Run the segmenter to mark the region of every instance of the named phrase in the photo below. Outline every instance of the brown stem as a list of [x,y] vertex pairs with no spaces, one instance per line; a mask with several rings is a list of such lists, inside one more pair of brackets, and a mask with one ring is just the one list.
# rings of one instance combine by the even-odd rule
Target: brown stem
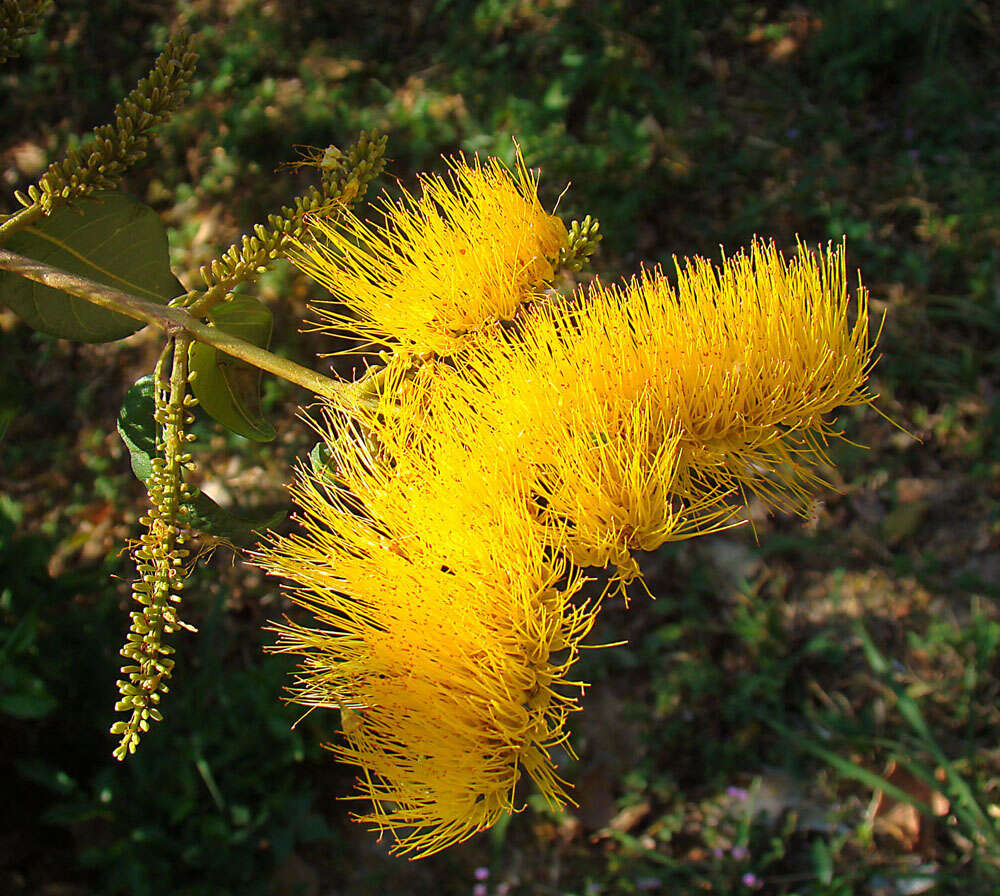
[[206,325],[179,308],[163,306],[0,248],[0,269],[4,269],[98,305],[152,325],[174,335],[185,333],[195,340],[211,345],[225,353],[343,405],[354,406],[352,384],[339,382],[279,356],[217,328]]

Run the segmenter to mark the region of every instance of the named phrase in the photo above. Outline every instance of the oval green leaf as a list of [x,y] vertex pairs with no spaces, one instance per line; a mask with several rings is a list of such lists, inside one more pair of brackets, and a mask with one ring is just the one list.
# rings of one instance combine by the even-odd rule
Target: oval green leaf
[[[5,243],[5,249],[163,305],[186,290],[170,270],[167,234],[155,211],[127,194],[107,191],[55,210],[53,214],[15,233]],[[145,326],[142,322],[11,273],[0,270],[0,300],[30,326],[52,336],[86,342],[106,342],[122,338]]]
[[288,516],[284,510],[265,510],[235,513],[223,508],[205,494],[198,492],[191,500],[183,506],[181,520],[184,525],[203,534],[224,540],[238,547],[245,547],[258,541],[261,534],[281,524]]
[[[260,395],[262,374],[260,370],[209,345],[195,342],[190,347],[190,371],[196,374],[191,384],[192,390],[206,413],[232,431],[251,440],[263,442],[272,440],[276,435],[274,427],[262,416]],[[242,295],[212,309],[208,317],[216,327],[263,348],[269,347],[273,325],[273,315],[267,307],[253,297]]]
[[133,472],[139,480],[146,482],[152,473],[152,460],[156,455],[156,442],[157,426],[154,418],[155,412],[155,394],[154,379],[152,375],[146,375],[139,379],[127,393],[118,417],[117,428],[122,439],[129,451]]

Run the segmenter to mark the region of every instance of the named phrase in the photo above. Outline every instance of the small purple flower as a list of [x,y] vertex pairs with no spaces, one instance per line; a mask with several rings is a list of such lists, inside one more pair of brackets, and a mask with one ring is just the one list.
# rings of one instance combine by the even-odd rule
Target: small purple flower
[[747,848],[741,845],[733,846],[732,853],[732,858],[737,861],[741,861],[749,857],[749,852]]
[[753,872],[747,872],[742,876],[741,880],[744,886],[756,889],[761,885],[761,882]]
[[473,896],[488,896],[488,889],[486,885],[482,883],[477,883],[473,889]]
[[475,868],[474,875],[475,880],[480,882],[485,881],[489,878],[490,874],[489,868],[483,866]]
[[510,885],[505,882],[501,882],[497,887],[495,892],[497,896],[507,896],[510,889]]
[[918,160],[920,152],[919,149],[912,148],[907,151],[907,154],[911,160],[915,162]]
[[649,891],[656,890],[662,887],[662,882],[659,878],[651,877],[641,878],[637,881],[636,886],[641,891]]
[[715,858],[719,859],[723,858],[725,854],[725,850],[720,847],[716,847],[712,849],[712,853]]
[[791,127],[786,130],[786,135],[788,139],[794,140],[799,136],[800,132],[797,127]]
[[732,786],[727,788],[726,793],[729,797],[737,801],[745,801],[748,797],[748,791],[744,788]]

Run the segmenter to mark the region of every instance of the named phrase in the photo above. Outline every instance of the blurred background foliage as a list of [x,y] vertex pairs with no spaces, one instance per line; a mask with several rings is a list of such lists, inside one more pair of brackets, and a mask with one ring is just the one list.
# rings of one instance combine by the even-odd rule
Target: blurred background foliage
[[[758,539],[748,529],[670,547],[646,559],[657,600],[608,605],[592,643],[629,639],[630,647],[587,653],[580,675],[593,683],[574,727],[579,760],[565,762],[581,806],[556,817],[533,802],[507,825],[422,864],[387,859],[384,843],[348,822],[351,772],[336,766],[318,745],[336,735],[336,713],[299,715],[278,700],[290,664],[261,654],[263,624],[289,610],[275,586],[219,548],[185,593],[198,636],[184,636],[164,723],[123,767],[112,761],[109,728],[130,572],[120,546],[134,531],[142,494],[115,431],[116,411],[130,383],[151,367],[157,341],[143,333],[104,347],[73,345],[34,333],[0,309],[0,738],[7,797],[0,811],[0,891],[31,894],[418,893],[721,893],[832,894],[995,893],[998,889],[1000,598],[1000,18],[988,0],[837,0],[791,3],[593,0],[421,0],[398,2],[62,0],[0,73],[0,176],[8,197],[105,117],[178,25],[199,35],[201,64],[191,99],[125,185],[168,223],[175,273],[189,285],[199,265],[307,183],[295,146],[346,145],[362,127],[389,133],[389,192],[456,151],[513,157],[513,136],[542,175],[542,200],[566,217],[598,216],[606,236],[595,266],[608,279],[678,255],[735,250],[760,233],[786,247],[847,237],[850,264],[861,269],[884,326],[876,384],[882,409],[921,438],[920,444],[869,412],[843,415],[849,437],[870,449],[835,445],[834,485],[808,523],[753,514]],[[311,444],[290,386],[270,382],[264,398],[281,436],[263,449],[200,422],[204,490],[224,504],[280,504],[291,465]],[[256,292],[275,311],[279,351],[306,363],[339,346],[297,330],[316,288],[284,266],[263,279]],[[893,800],[872,774],[921,802],[947,803],[940,818]]]

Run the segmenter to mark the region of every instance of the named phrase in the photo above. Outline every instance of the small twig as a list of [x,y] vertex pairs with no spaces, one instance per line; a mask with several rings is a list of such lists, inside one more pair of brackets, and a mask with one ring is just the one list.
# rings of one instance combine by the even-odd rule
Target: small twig
[[0,242],[22,228],[32,223],[43,216],[43,209],[38,205],[33,205],[22,209],[18,212],[10,216],[0,224]]

